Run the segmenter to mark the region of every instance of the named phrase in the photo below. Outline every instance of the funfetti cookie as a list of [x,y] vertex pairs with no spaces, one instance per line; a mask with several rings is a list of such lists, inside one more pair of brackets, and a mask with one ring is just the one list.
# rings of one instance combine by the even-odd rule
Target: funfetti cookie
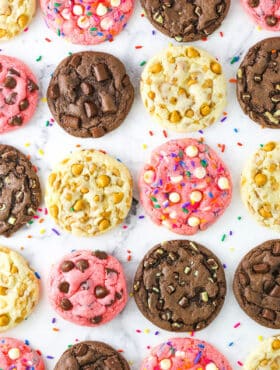
[[187,2],[183,0],[166,0],[163,2],[159,0],[141,0],[141,3],[149,20],[153,26],[163,33],[179,42],[186,42],[198,40],[206,37],[213,33],[221,24],[228,12],[230,5],[230,0],[206,0],[196,0],[191,2]]
[[207,145],[195,139],[179,139],[169,141],[155,149],[152,153],[149,161],[144,167],[140,174],[139,182],[140,200],[146,212],[156,224],[164,226],[176,233],[184,235],[192,235],[201,230],[205,230],[221,216],[229,205],[231,200],[232,190],[232,184],[230,174],[227,168],[222,161],[212,149]]
[[0,246],[0,268],[1,274],[0,297],[0,332],[3,332],[15,326],[27,318],[31,313],[38,302],[39,298],[39,282],[33,270],[32,271],[24,258],[16,252],[7,248]]
[[96,326],[104,324],[116,317],[122,311],[126,304],[128,298],[125,278],[122,266],[117,259],[101,251],[94,251],[79,250],[67,255],[60,261],[53,266],[50,273],[48,283],[48,294],[50,302],[57,313],[65,319],[78,325],[89,326]]
[[75,44],[91,45],[100,43],[107,40],[112,41],[116,35],[120,33],[126,25],[132,13],[134,5],[134,0],[97,0],[99,1],[88,0],[83,2],[77,1],[71,1],[63,0],[58,3],[54,0],[41,0],[41,6],[46,24],[59,36]]
[[148,357],[144,360],[140,369],[143,370],[177,370],[181,369],[196,370],[233,370],[226,358],[214,347],[208,343],[197,339],[187,338],[173,338],[159,345],[152,349]]
[[222,68],[219,62],[212,56],[203,50],[192,46],[176,46],[170,45],[170,46],[151,58],[146,65],[141,77],[140,89],[143,102],[145,107],[155,121],[164,127],[174,131],[183,132],[191,132],[206,128],[216,122],[222,116],[226,103],[226,83]]
[[244,364],[243,370],[276,370],[280,369],[280,335],[275,335],[275,336],[264,339],[252,352],[247,358]]
[[270,228],[276,231],[280,232],[280,195],[279,191],[280,175],[280,143],[274,142],[269,142],[260,147],[247,161],[242,172],[241,181],[241,196],[244,204],[254,219],[262,225]]
[[126,166],[114,158],[103,152],[95,150],[81,150],[71,154],[58,164],[49,176],[46,192],[46,203],[50,214],[58,225],[65,230],[79,236],[94,236],[109,230],[121,223],[126,217],[130,209],[132,198],[132,178],[129,171]]
[[36,370],[44,370],[45,368],[41,355],[39,355],[38,351],[33,350],[30,346],[19,340],[14,338],[0,337],[0,365],[1,369],[6,370],[25,370],[29,369]]
[[120,126],[126,117],[130,110],[134,99],[134,89],[126,72],[125,67],[121,61],[112,55],[99,52],[88,51],[74,54],[68,57],[61,62],[56,69],[51,79],[47,93],[47,99],[49,107],[55,119],[62,128],[71,135],[79,137],[100,137]]
[[280,67],[280,37],[275,37],[262,40],[250,48],[239,68],[237,74],[237,97],[243,111],[254,121],[264,127],[279,129],[280,125],[280,79],[279,75]]
[[261,27],[270,31],[280,31],[280,0],[240,0],[244,8],[254,21]]
[[280,240],[275,239],[267,241],[259,245],[244,256],[237,268],[234,276],[233,289],[235,296],[240,306],[248,316],[260,324],[267,327],[275,329],[280,329],[280,282],[278,274],[278,270],[280,263]]
[[36,9],[36,0],[23,0],[25,1],[17,0],[10,1],[8,0],[1,0],[0,7],[0,41],[5,41],[13,38],[24,30],[28,25],[31,21],[35,13]]
[[30,121],[36,109],[38,98],[38,87],[36,78],[29,68],[21,61],[15,58],[3,55],[0,55],[0,133],[4,133],[16,129],[25,125]]
[[220,261],[211,251],[199,244],[188,240],[172,240],[157,245],[150,250],[144,257],[137,270],[134,280],[134,297],[138,307],[145,317],[155,325],[165,330],[178,332],[197,331],[202,329],[209,325],[216,317],[222,308],[225,299],[226,291],[226,283],[224,270]]

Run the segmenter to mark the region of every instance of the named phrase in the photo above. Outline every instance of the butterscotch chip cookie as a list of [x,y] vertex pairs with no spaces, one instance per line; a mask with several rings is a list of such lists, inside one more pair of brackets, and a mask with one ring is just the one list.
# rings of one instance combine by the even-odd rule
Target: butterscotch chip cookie
[[254,153],[252,157],[246,163],[241,176],[241,196],[244,203],[248,210],[259,223],[276,231],[280,232],[280,178],[280,143],[274,142],[268,142]]
[[143,102],[147,110],[154,119],[156,121],[163,126],[174,131],[185,132],[190,132],[206,128],[218,120],[222,114],[226,103],[226,83],[222,68],[215,58],[203,50],[190,46],[175,46],[171,45],[155,56],[148,62],[142,74],[140,89]]
[[16,252],[7,248],[0,246],[0,332],[3,332],[15,326],[28,317],[38,303],[39,297],[39,282],[33,271],[32,271],[24,258]]
[[49,176],[46,192],[46,203],[50,214],[58,225],[65,230],[69,231],[76,235],[83,236],[93,236],[109,230],[116,226],[124,220],[128,213],[132,202],[132,178],[128,169],[122,163],[110,156],[100,151],[94,150],[81,150],[71,154],[61,162],[57,166]]

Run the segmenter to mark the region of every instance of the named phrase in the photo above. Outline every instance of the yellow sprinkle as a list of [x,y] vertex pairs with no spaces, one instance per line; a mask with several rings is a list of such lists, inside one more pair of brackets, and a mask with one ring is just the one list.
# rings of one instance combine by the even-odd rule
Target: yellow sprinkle
[[256,27],[258,31],[262,31],[262,28],[259,26]]
[[133,293],[132,292],[128,294],[130,295],[128,296],[133,297]]
[[235,250],[234,246],[233,248],[232,246],[230,249],[230,252],[234,252]]
[[150,329],[144,329],[144,331],[143,331],[145,334],[149,334],[150,333]]
[[263,341],[263,336],[261,335],[259,335],[258,338],[259,341]]
[[38,152],[40,155],[44,155],[44,153],[43,149],[39,149]]
[[147,144],[142,144],[142,147],[144,150],[147,149]]
[[47,102],[47,98],[46,97],[42,97],[41,100],[41,102],[46,103]]
[[25,147],[29,147],[30,145],[29,141],[28,143],[27,141],[24,145]]
[[41,229],[40,232],[40,234],[44,234],[46,231],[46,229]]

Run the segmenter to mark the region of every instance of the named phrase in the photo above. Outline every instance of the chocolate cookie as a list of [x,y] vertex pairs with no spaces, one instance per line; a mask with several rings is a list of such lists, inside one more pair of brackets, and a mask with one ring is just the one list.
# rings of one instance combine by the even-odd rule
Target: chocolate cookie
[[143,7],[149,20],[153,26],[163,33],[179,42],[187,42],[201,39],[206,37],[213,33],[221,24],[228,12],[230,5],[230,0],[195,0],[191,1],[181,0],[141,0],[142,7]]
[[262,126],[279,129],[280,127],[280,36],[263,40],[254,45],[248,52],[240,66],[237,73],[237,97],[241,107],[245,113],[254,121]]
[[41,201],[41,192],[39,180],[35,172],[31,163],[25,155],[12,146],[0,144],[0,235],[9,236],[32,219]]
[[137,269],[134,282],[134,296],[137,306],[146,318],[159,327],[166,330],[180,332],[201,330],[210,324],[215,318],[221,309],[223,305],[226,293],[226,282],[223,268],[218,258],[208,249],[196,243],[186,240],[175,240],[158,244],[147,253]]
[[120,126],[130,110],[134,97],[134,90],[124,66],[121,61],[109,54],[99,52],[88,51],[76,53],[70,56],[65,59],[59,64],[54,73],[50,82],[47,92],[47,98],[49,107],[55,119],[63,129],[73,136],[82,137],[100,137]]
[[74,345],[63,353],[56,365],[54,370],[87,370],[91,369],[114,370],[129,370],[130,368],[127,362],[122,355],[118,352],[108,345],[102,342],[92,341],[85,341]]
[[280,329],[280,239],[266,241],[253,249],[244,256],[236,270],[233,283],[233,288],[235,296],[240,306],[248,316],[263,326],[275,329]]

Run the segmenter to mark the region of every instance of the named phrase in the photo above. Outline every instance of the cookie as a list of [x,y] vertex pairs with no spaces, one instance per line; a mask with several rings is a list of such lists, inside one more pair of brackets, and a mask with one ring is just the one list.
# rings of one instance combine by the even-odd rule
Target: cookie
[[38,87],[36,78],[29,68],[21,61],[15,58],[3,55],[0,55],[0,133],[4,133],[16,129],[25,125],[30,121],[36,109],[38,98]]
[[126,25],[132,13],[134,5],[134,0],[97,0],[99,1],[88,0],[85,2],[76,1],[70,2],[66,0],[62,0],[58,3],[54,0],[41,0],[41,6],[47,26],[55,32],[59,36],[75,44],[87,45],[98,44],[106,40],[113,41],[114,37],[121,32]]
[[272,31],[280,31],[280,0],[240,0],[244,8],[254,21],[260,26],[265,29]]
[[162,1],[158,0],[141,0],[141,4],[145,11],[147,17],[153,26],[166,35],[173,38],[179,42],[188,42],[202,39],[208,36],[218,29],[226,16],[230,6],[230,0],[210,0],[206,1],[202,0],[196,0],[189,2],[182,0],[166,0]]
[[74,345],[70,348],[65,351],[55,366],[54,370],[66,370],[64,369],[71,370],[95,369],[114,370],[129,370],[130,368],[127,362],[121,354],[106,343],[94,341],[84,341]]
[[50,82],[47,92],[47,99],[49,107],[55,119],[62,128],[71,135],[81,137],[100,137],[120,126],[126,117],[130,110],[134,99],[134,90],[124,66],[121,61],[109,54],[98,52],[88,51],[74,54],[65,59],[59,64],[54,73]]
[[228,170],[222,161],[212,149],[205,144],[195,139],[180,139],[176,140],[171,140],[156,148],[152,153],[150,159],[141,172],[139,182],[140,200],[146,212],[156,224],[164,226],[176,233],[184,235],[192,235],[201,230],[205,230],[221,216],[230,203],[232,194],[232,184],[230,174]]
[[0,332],[4,332],[18,324],[29,316],[38,302],[39,298],[39,282],[33,271],[30,268],[26,261],[21,255],[14,251],[1,246],[0,249],[0,269],[1,273],[0,275],[1,279],[0,292]]
[[280,195],[279,191],[280,175],[280,143],[272,142],[268,142],[256,151],[247,162],[244,167],[241,178],[241,196],[244,204],[257,222],[278,232],[280,232]]
[[177,369],[202,370],[233,370],[225,357],[214,347],[208,343],[197,339],[187,338],[173,338],[168,341],[161,344],[152,349],[149,356],[142,362],[141,370],[173,370]]
[[79,325],[88,326],[98,326],[107,323],[117,316],[124,308],[128,298],[125,278],[122,266],[117,259],[101,251],[93,251],[79,250],[66,255],[61,261],[53,266],[50,273],[48,283],[48,292],[49,300],[56,312],[64,319]]
[[141,95],[144,105],[154,120],[166,128],[174,131],[183,132],[190,132],[204,129],[217,121],[223,113],[226,103],[226,81],[220,64],[209,54],[203,50],[190,46],[175,46],[171,45],[149,60],[142,74],[140,86]]
[[249,50],[239,68],[237,74],[237,97],[242,110],[254,121],[264,127],[280,129],[280,80],[279,76],[280,66],[280,37],[276,37],[260,41]]
[[243,370],[276,370],[280,368],[280,334],[272,337],[264,339],[261,344],[259,344],[255,350],[249,355],[244,364]]
[[23,32],[30,22],[35,14],[36,8],[36,0],[23,0],[25,1],[17,0],[10,1],[8,0],[1,0],[0,7],[0,41],[5,41],[13,38],[20,33]]
[[0,234],[8,237],[10,236],[33,218],[41,201],[41,190],[39,180],[29,159],[21,152],[12,146],[0,144],[0,186],[1,190],[0,197]]
[[46,192],[46,203],[50,214],[58,225],[63,229],[79,236],[93,236],[108,231],[122,222],[126,217],[130,209],[132,201],[132,178],[129,171],[126,166],[114,158],[103,152],[95,150],[82,150],[72,153],[55,167],[53,171],[49,176]]
[[237,268],[234,276],[233,287],[235,296],[240,306],[249,317],[261,325],[275,329],[280,329],[280,279],[278,276],[278,271],[280,263],[280,240],[276,240],[267,241],[259,245],[244,256]]
[[36,370],[44,370],[45,368],[41,355],[37,351],[33,350],[30,346],[15,338],[0,337],[0,366],[3,370],[7,369],[12,370],[25,370],[29,369]]
[[134,297],[137,305],[142,314],[155,325],[165,330],[180,332],[193,331],[197,331],[202,329],[209,325],[216,317],[220,311],[223,305],[226,293],[226,282],[223,268],[219,260],[211,251],[199,244],[186,240],[173,240],[159,244],[154,247],[145,255],[138,268],[134,280]]

